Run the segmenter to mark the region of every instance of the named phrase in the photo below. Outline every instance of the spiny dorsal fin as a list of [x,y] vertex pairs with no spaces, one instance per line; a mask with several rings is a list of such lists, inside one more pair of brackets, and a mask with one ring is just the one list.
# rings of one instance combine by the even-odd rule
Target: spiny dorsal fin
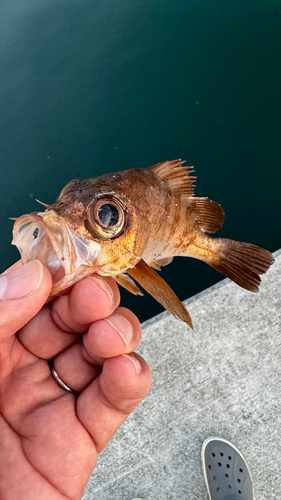
[[150,266],[151,267],[156,270],[161,271],[161,267],[165,266],[171,263],[174,257],[168,257],[164,258],[160,258],[155,260],[149,264]]
[[163,179],[167,180],[171,188],[172,189],[177,191],[181,195],[189,196],[193,196],[194,192],[196,176],[189,175],[194,172],[194,171],[192,166],[183,166],[184,160],[177,159],[179,160],[168,161],[156,164],[148,168]]
[[194,197],[188,200],[191,207],[191,212],[192,216],[198,223],[202,231],[209,233],[213,233],[222,227],[224,220],[224,211],[221,206],[217,203],[207,198]]
[[187,323],[193,329],[191,318],[187,310],[180,300],[169,286],[152,268],[141,259],[135,267],[127,270],[126,272],[133,278],[165,308],[175,317]]
[[123,273],[116,276],[114,276],[115,281],[124,288],[135,295],[138,295],[143,296],[143,294],[139,288],[133,280],[127,274],[123,274]]

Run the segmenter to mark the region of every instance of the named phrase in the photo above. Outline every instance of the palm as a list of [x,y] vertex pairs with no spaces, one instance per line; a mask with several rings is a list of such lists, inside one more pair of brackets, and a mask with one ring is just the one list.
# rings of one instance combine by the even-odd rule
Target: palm
[[[7,482],[7,472],[2,468],[1,472],[6,478],[4,486],[7,490],[7,497],[3,487],[2,498],[19,498],[18,494],[19,482],[24,498],[32,489],[34,498],[48,498],[61,499],[66,497],[73,498],[81,496],[85,484],[97,458],[97,453],[88,433],[76,417],[75,410],[76,399],[72,394],[62,391],[50,376],[50,370],[46,361],[40,360],[26,351],[15,338],[9,365],[5,370],[8,375],[0,385],[2,405],[1,429],[0,434],[7,437],[8,448],[1,450],[3,453],[1,463],[5,463],[5,468],[13,466],[13,473],[10,477],[11,481]],[[72,486],[69,492],[69,480],[78,479],[78,484]],[[1,369],[1,380],[3,374]]]
[[[5,338],[0,345],[0,496],[2,500],[61,499],[80,499],[89,476],[97,460],[98,452],[103,449],[127,416],[149,390],[150,376],[147,365],[138,357],[128,357],[121,354],[132,351],[140,341],[140,329],[137,319],[128,311],[122,308],[115,310],[114,315],[122,318],[133,326],[134,335],[127,347],[110,322],[103,320],[112,314],[119,300],[117,288],[108,280],[113,290],[113,304],[109,304],[105,294],[90,278],[74,286],[69,295],[59,298],[47,305],[15,335]],[[59,387],[51,375],[48,360],[53,358],[57,371],[65,382],[80,394],[78,398]],[[137,374],[135,368],[136,358],[142,365],[141,373]],[[97,302],[94,308],[90,299],[90,288]]]

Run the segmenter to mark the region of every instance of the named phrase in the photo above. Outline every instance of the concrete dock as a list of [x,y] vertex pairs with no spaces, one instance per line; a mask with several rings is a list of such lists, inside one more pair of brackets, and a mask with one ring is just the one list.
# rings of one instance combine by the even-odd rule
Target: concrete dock
[[251,470],[256,500],[275,500],[281,497],[281,249],[274,254],[276,261],[264,277],[258,294],[252,294],[225,280],[199,294],[185,302],[195,326],[193,331],[166,312],[143,324],[143,340],[138,351],[150,365],[153,376],[153,384],[151,392],[128,419],[99,458],[99,462],[89,481],[83,500],[201,500],[208,499],[201,467],[201,446],[206,438],[213,435],[226,438],[238,447],[246,459]]

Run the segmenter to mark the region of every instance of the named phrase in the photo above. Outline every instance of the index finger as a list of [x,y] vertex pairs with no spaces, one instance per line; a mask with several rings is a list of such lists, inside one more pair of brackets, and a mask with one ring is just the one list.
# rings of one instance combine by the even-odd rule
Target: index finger
[[111,278],[107,277],[102,277],[98,275],[86,278],[75,284],[69,294],[56,298],[52,304],[52,311],[55,322],[65,331],[84,333],[88,330],[90,324],[95,321],[108,317],[118,307],[120,300],[120,295],[118,287],[115,281]]
[[67,295],[58,297],[51,302],[45,305],[38,315],[31,320],[18,334],[21,342],[29,351],[38,356],[49,360],[70,345],[83,333],[88,331],[90,324],[96,321],[109,317],[119,304],[120,298],[118,286],[112,278],[96,277],[86,278],[75,284]]

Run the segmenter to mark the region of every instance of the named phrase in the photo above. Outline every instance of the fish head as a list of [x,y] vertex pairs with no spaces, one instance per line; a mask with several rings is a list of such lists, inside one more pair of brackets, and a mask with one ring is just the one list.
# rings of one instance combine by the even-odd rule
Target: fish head
[[55,203],[51,205],[43,212],[23,215],[17,219],[14,225],[12,244],[16,245],[20,252],[23,264],[38,258],[50,270],[53,281],[51,296],[53,296],[81,279],[94,273],[98,273],[105,276],[112,276],[117,275],[136,265],[140,260],[149,236],[149,229],[147,220],[138,204],[133,202],[134,196],[130,189],[130,182],[124,180],[121,172],[117,174],[108,174],[94,179],[82,180],[76,179],[67,184],[58,197]]

